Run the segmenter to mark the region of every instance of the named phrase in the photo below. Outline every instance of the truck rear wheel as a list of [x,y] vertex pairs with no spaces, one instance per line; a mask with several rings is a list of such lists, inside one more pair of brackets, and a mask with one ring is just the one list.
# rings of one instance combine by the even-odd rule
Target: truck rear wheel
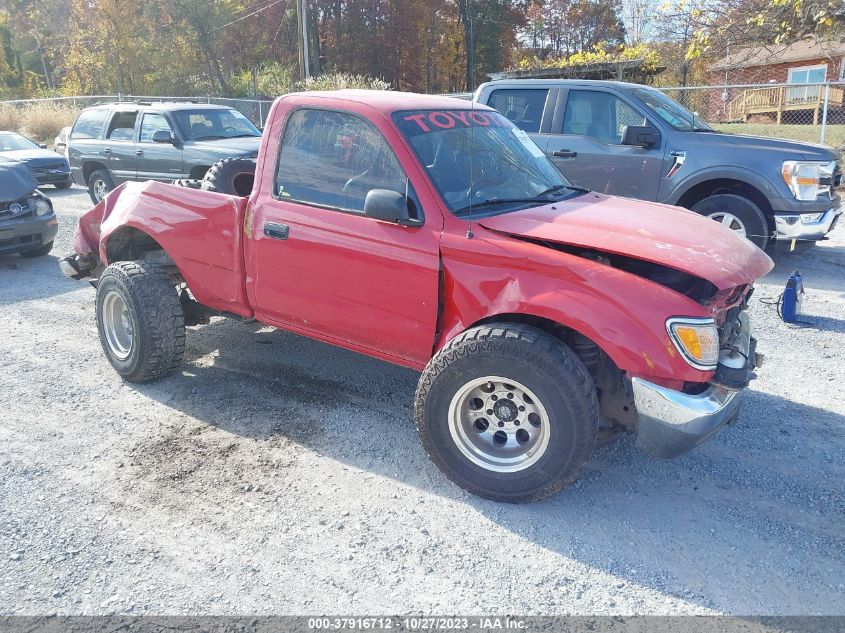
[[123,261],[110,264],[101,276],[98,284],[96,306],[98,332],[103,349],[110,363],[123,378],[131,382],[145,382],[165,376],[181,363],[185,346],[185,329],[183,312],[174,283],[160,265],[143,261]]
[[586,368],[573,352],[560,341],[541,330],[521,324],[499,323],[471,328],[452,341],[431,360],[420,379],[416,393],[415,414],[419,437],[429,457],[448,478],[469,492],[493,500],[511,502],[533,501],[553,494],[575,481],[593,452],[599,419],[596,390]]
[[693,205],[691,210],[719,222],[752,242],[761,249],[765,249],[769,240],[769,228],[764,214],[756,204],[747,198],[733,194],[717,194],[706,198]]

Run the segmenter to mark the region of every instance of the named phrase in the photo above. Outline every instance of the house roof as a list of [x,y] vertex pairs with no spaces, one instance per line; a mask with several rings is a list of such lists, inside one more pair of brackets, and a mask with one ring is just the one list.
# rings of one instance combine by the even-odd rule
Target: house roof
[[708,70],[716,71],[759,66],[766,66],[776,64],[811,60],[845,55],[845,42],[826,40],[819,40],[815,38],[807,38],[788,44],[773,44],[757,47],[742,48],[734,51],[728,56],[709,66]]

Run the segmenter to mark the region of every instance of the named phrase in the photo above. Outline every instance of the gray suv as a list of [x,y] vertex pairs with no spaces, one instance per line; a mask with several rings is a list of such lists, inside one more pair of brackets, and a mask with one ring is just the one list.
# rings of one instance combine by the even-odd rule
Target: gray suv
[[814,241],[824,239],[841,215],[840,199],[836,191],[842,180],[839,152],[827,147],[776,139],[726,134],[714,130],[693,113],[652,87],[618,82],[565,80],[499,80],[480,85],[473,100],[496,108],[531,137],[573,184],[598,192],[672,204],[696,211],[733,228],[764,249],[775,240]]
[[93,106],[82,111],[70,132],[66,151],[73,181],[88,188],[92,201],[96,204],[114,187],[128,180],[146,180],[171,181],[182,178],[201,179],[214,162],[231,157],[251,158],[257,155],[262,133],[240,111],[222,106],[191,103],[120,102]]

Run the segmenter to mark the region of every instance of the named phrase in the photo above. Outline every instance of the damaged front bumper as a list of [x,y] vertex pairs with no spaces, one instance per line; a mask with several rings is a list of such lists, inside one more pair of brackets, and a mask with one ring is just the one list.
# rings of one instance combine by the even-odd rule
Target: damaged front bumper
[[632,383],[634,400],[638,415],[636,443],[644,452],[654,457],[669,458],[683,454],[711,437],[722,427],[733,422],[738,415],[743,391],[712,384],[701,394],[689,394],[666,388],[648,381],[634,377]]
[[684,453],[710,438],[721,428],[735,421],[739,413],[743,389],[755,378],[754,369],[761,364],[762,358],[756,351],[757,340],[751,335],[751,324],[744,303],[728,311],[724,323],[720,328],[720,352],[719,361],[710,383],[700,393],[688,393],[667,388],[638,377],[631,378],[633,397],[637,413],[637,445],[648,454],[655,457],[671,458]]

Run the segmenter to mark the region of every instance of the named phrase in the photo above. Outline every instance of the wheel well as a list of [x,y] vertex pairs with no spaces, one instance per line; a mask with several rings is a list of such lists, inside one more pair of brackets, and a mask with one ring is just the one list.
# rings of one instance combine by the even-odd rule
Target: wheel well
[[160,252],[164,254],[164,250],[158,242],[147,234],[133,227],[121,227],[110,235],[106,246],[106,254],[109,264],[118,261],[133,261],[144,258],[142,256],[152,252]]
[[203,179],[206,173],[210,169],[210,165],[202,165],[191,168],[189,175],[189,179],[195,179],[199,180]]
[[95,171],[100,170],[108,170],[104,164],[97,162],[88,162],[83,165],[83,179],[85,184],[87,185],[90,177]]
[[774,222],[772,216],[773,209],[766,196],[757,188],[743,181],[725,178],[709,180],[699,183],[688,190],[679,198],[676,205],[689,209],[702,200],[712,195],[719,194],[732,194],[744,197],[757,205],[763,213],[771,229],[774,230]]

